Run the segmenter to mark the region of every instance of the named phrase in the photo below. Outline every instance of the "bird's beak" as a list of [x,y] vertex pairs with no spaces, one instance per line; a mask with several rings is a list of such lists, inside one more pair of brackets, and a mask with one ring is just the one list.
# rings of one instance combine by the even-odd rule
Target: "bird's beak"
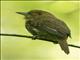
[[25,16],[26,15],[28,14],[24,12],[15,12],[17,13]]

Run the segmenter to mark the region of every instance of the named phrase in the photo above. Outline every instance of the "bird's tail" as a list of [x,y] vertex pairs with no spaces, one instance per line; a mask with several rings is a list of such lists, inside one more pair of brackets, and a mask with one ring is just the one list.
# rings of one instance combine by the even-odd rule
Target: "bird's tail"
[[67,40],[58,40],[58,42],[62,50],[67,54],[69,54],[69,50],[67,42]]

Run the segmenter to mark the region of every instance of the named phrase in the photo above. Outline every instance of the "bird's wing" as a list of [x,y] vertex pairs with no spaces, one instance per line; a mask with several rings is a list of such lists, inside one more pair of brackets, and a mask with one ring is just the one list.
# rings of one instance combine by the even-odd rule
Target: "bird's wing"
[[[65,25],[64,27],[63,25],[65,24],[61,22],[60,24],[60,21],[52,20],[47,20],[49,19],[45,20],[45,19],[40,23],[39,21],[40,25],[36,28],[41,31],[47,32],[52,35],[55,35],[59,37],[62,37],[68,33],[67,29],[68,30]],[[61,23],[62,23],[62,24],[61,25]]]

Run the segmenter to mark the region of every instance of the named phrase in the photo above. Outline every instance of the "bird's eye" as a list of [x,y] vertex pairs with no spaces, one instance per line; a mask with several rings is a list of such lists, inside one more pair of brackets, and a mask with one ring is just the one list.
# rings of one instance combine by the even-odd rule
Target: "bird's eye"
[[31,15],[31,12],[28,12],[29,15]]

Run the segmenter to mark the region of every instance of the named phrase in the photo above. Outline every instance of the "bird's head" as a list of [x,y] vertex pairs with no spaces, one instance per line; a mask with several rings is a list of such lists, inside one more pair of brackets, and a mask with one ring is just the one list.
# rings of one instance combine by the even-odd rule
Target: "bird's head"
[[51,15],[47,12],[42,10],[32,10],[28,12],[15,12],[17,13],[25,16],[26,18],[26,19],[34,17],[33,18],[39,17],[45,15],[43,16]]

